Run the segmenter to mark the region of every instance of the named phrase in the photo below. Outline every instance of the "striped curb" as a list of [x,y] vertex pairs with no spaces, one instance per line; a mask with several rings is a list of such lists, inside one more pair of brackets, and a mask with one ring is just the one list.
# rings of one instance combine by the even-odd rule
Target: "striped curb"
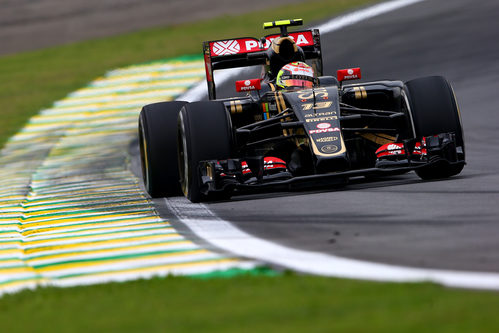
[[159,216],[150,200],[139,186],[139,181],[129,169],[128,145],[136,138],[138,114],[142,106],[146,104],[174,99],[205,77],[202,57],[182,57],[113,70],[81,89],[72,93],[32,118],[20,132],[10,139],[0,154],[0,281],[0,294],[40,286],[71,286],[170,275],[193,275],[252,270],[259,265],[255,262],[220,254],[203,248],[182,236],[166,221]]

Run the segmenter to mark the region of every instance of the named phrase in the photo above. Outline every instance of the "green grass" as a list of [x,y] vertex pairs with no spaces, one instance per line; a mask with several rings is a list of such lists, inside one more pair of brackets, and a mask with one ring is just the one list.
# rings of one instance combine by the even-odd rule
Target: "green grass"
[[364,282],[288,274],[280,277],[256,276],[239,276],[231,278],[197,279],[176,277],[72,288],[44,288],[34,291],[24,291],[18,294],[4,296],[0,301],[0,320],[3,332],[34,332],[39,331],[62,332],[283,332],[476,332],[499,332],[499,293],[447,289],[431,284],[403,284]]
[[50,107],[53,102],[102,75],[109,69],[137,63],[189,54],[202,54],[202,41],[229,37],[248,36],[259,37],[269,32],[262,29],[262,22],[270,20],[299,17],[304,19],[306,24],[326,18],[351,8],[373,2],[368,0],[319,0],[283,7],[270,11],[263,11],[237,16],[225,16],[196,23],[178,25],[144,30],[118,36],[87,41],[4,57],[0,57],[0,114],[2,118],[0,125],[0,148],[5,143],[6,139],[16,133],[29,118],[43,108]]

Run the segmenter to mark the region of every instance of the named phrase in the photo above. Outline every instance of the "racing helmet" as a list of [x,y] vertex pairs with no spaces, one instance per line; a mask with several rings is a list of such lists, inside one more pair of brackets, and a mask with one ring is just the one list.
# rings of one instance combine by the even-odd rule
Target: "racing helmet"
[[282,89],[305,88],[312,88],[316,81],[312,67],[301,61],[292,62],[282,67],[278,73],[276,80],[276,85]]

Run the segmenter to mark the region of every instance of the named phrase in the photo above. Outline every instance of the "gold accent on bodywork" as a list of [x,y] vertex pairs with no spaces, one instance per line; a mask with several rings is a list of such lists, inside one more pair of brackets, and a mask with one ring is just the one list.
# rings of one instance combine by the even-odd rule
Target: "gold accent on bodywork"
[[366,87],[361,86],[357,86],[353,88],[353,90],[355,93],[355,99],[366,99],[367,97],[367,92],[365,88]]
[[280,93],[279,91],[278,96],[278,105],[280,104],[281,107],[280,108],[279,112],[281,112],[286,109],[286,105],[281,91]]
[[240,101],[238,100],[234,101],[230,101],[230,112],[233,114],[238,113],[242,113],[242,105]]
[[394,137],[384,133],[375,133],[377,134],[371,133],[364,133],[360,134],[360,136],[367,140],[371,141],[381,146],[382,145],[396,141],[396,137]]
[[210,179],[211,180],[215,179],[214,178],[214,171],[212,165],[208,164],[207,165],[207,170],[206,168],[207,175]]
[[314,154],[322,156],[326,156],[329,157],[338,155],[342,154],[346,152],[346,148],[343,139],[342,135],[340,132],[339,138],[341,146],[341,148],[339,151],[332,154],[326,154],[320,151],[319,150],[313,139],[310,140],[312,145],[312,147]]
[[[285,104],[282,96],[282,92],[280,91],[275,91],[274,93],[276,101],[276,105],[278,110],[278,113],[281,113],[285,108]],[[287,129],[283,129],[283,135],[285,136],[289,136],[290,134]],[[289,120],[289,118],[285,118],[280,120],[283,122]]]
[[358,87],[354,87],[353,90],[355,94],[355,99],[361,99],[362,97],[360,90],[360,88]]
[[367,97],[367,92],[364,86],[361,86],[360,88],[363,100],[364,99],[368,98]]

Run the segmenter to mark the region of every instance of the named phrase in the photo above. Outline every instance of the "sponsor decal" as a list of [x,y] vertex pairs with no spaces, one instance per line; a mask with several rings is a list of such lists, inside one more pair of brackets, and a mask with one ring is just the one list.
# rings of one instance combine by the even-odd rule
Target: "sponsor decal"
[[361,72],[360,68],[350,68],[348,69],[342,69],[337,71],[337,78],[340,82],[345,80],[349,80],[360,79],[361,77]]
[[[303,63],[299,62],[292,62],[281,68],[284,70],[288,70],[294,73],[292,74],[295,75],[314,76],[314,74],[313,69],[309,66]],[[283,75],[282,78],[283,80],[290,79],[290,76],[287,76]]]
[[326,109],[331,107],[333,103],[329,101],[325,102],[316,102],[314,106],[314,103],[306,103],[302,104],[302,110],[306,111],[307,110],[316,109],[314,110],[321,109]]
[[333,127],[335,128],[331,128],[319,129],[309,130],[309,134],[315,134],[324,133],[337,132],[341,130],[337,127]]
[[[305,32],[293,33],[289,33],[289,37],[294,40],[297,45],[300,46],[309,46],[314,45],[313,37],[311,31],[307,31]],[[273,40],[280,36],[278,34],[274,35],[266,36],[266,40],[264,48],[267,49],[269,48]]]
[[314,113],[310,113],[303,115],[307,118],[318,117],[334,115],[336,114],[336,111],[331,111],[327,112],[322,112]]
[[317,128],[322,129],[326,129],[331,127],[331,124],[329,123],[320,123],[316,125]]
[[239,53],[240,49],[240,45],[237,40],[228,40],[224,41],[221,41],[213,43],[212,47],[212,51],[216,56],[227,55],[235,54]]
[[403,144],[399,144],[391,143],[393,144],[389,144],[387,147],[388,150],[394,150],[401,149],[403,148]]
[[306,119],[306,122],[314,122],[325,121],[336,120],[337,118],[337,116],[330,116],[326,117],[322,117],[310,118]]
[[324,153],[328,154],[336,152],[338,150],[338,146],[330,144],[322,146],[320,150]]
[[245,43],[245,47],[247,52],[257,51],[260,50],[260,46],[258,42],[255,40],[246,40]]
[[[265,37],[265,43],[263,46],[256,38],[240,38],[229,40],[210,42],[211,56],[219,56],[239,54],[261,51],[268,49],[275,38],[280,37],[277,33],[276,35],[270,35]],[[311,31],[303,31],[305,32],[289,33],[289,37],[295,41],[298,46],[310,46],[314,45],[313,35]]]
[[333,136],[330,137],[324,137],[315,139],[316,142],[321,143],[336,141],[340,138]]
[[315,93],[315,98],[317,99],[321,98],[328,97],[328,93],[326,88],[322,87],[319,87],[319,88],[303,90],[298,96],[299,99],[306,100],[313,99]]
[[256,90],[260,90],[261,88],[261,83],[260,79],[252,79],[250,80],[242,80],[236,81],[236,91],[239,92],[249,91]]
[[[388,143],[381,146],[381,147],[377,149],[376,154],[378,158],[385,156],[394,155],[404,155],[406,154],[403,143]],[[414,155],[421,155],[425,156],[427,153],[426,149],[424,147],[424,142],[422,146],[421,142],[417,142],[412,153]]]

